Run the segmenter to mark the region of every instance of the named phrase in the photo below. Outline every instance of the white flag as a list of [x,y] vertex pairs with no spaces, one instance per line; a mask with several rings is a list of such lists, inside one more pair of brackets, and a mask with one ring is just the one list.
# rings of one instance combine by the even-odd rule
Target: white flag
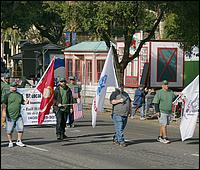
[[184,100],[184,109],[183,114],[181,120],[180,127],[181,137],[182,141],[192,137],[194,133],[195,128],[199,112],[199,75],[180,93],[182,93],[182,97]]
[[113,60],[113,57],[112,46],[109,51],[103,68],[100,78],[98,82],[98,85],[96,90],[96,94],[93,100],[92,109],[92,125],[93,129],[96,125],[96,122],[97,112],[102,112],[103,110],[103,106],[106,93],[107,87],[111,86],[116,87],[118,87],[118,83],[115,72]]

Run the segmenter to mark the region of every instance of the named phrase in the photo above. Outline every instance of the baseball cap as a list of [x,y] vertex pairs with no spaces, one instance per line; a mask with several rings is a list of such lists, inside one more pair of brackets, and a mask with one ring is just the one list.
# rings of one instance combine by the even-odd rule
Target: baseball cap
[[163,80],[163,85],[168,85],[168,81],[167,80]]
[[58,81],[62,82],[66,82],[66,79],[64,78],[60,78],[60,80]]
[[69,79],[70,80],[75,80],[75,77],[74,76],[70,76]]
[[17,83],[15,82],[13,82],[9,85],[12,87],[16,87],[17,85]]
[[5,77],[5,79],[9,79],[10,77],[10,75],[6,74]]

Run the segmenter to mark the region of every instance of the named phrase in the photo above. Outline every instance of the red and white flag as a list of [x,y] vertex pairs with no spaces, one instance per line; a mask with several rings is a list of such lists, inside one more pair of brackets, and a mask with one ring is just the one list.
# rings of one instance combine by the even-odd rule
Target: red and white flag
[[38,118],[38,124],[42,124],[45,118],[45,115],[49,114],[49,112],[53,103],[54,91],[54,66],[55,58],[53,58],[47,69],[40,80],[36,87],[41,94],[42,92],[42,99],[40,104],[40,108]]
[[74,104],[73,105],[74,116],[74,120],[75,120],[79,119],[83,117],[83,108],[82,103],[76,103]]

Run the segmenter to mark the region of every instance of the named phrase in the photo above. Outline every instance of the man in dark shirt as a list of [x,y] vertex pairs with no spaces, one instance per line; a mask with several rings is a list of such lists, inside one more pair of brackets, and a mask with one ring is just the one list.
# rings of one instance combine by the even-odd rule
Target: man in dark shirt
[[113,120],[115,128],[115,133],[113,137],[113,142],[114,144],[118,144],[121,146],[127,146],[125,142],[124,136],[123,132],[126,126],[128,118],[128,114],[132,113],[131,112],[131,100],[128,94],[124,91],[124,87],[123,84],[120,84],[119,88],[116,88],[114,92],[113,91],[110,97],[110,102],[113,106],[112,107],[112,114],[111,116]]
[[55,90],[54,94],[53,107],[56,117],[56,129],[57,139],[60,140],[60,139],[62,140],[67,137],[64,133],[65,133],[66,121],[67,115],[73,113],[72,100],[72,93],[70,89],[66,84],[66,80],[63,78],[60,79],[59,85]]

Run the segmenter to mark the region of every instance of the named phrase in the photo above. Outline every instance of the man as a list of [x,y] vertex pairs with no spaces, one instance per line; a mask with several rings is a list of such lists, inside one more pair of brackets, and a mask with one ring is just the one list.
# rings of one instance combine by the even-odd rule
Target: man
[[3,100],[5,94],[9,93],[10,91],[10,77],[11,76],[7,75],[4,77],[4,81],[1,81],[1,100]]
[[11,85],[10,89],[10,93],[9,93],[4,96],[3,103],[3,114],[7,115],[6,116],[6,129],[7,137],[9,141],[9,143],[8,147],[13,147],[12,136],[12,135],[14,128],[16,128],[17,134],[17,140],[16,145],[22,147],[23,147],[26,145],[22,143],[22,138],[24,129],[24,125],[22,117],[20,113],[21,109],[21,104],[25,104],[29,101],[25,102],[23,96],[23,95],[17,92],[17,83],[15,82],[13,82],[9,85]]
[[159,120],[160,126],[160,134],[156,140],[162,143],[170,143],[170,142],[167,137],[167,124],[168,126],[171,119],[172,109],[172,103],[176,97],[176,96],[173,91],[168,88],[168,81],[166,80],[164,80],[162,84],[162,89],[161,89],[157,91],[155,96],[153,100],[154,106],[155,106],[155,110]]
[[154,89],[155,88],[151,88],[150,90],[149,88],[147,95],[145,97],[145,115],[146,117],[149,113],[150,109],[154,110],[152,111],[155,112],[154,106],[152,102],[153,102],[154,97],[156,93]]
[[[81,99],[80,91],[81,91],[79,86],[76,84],[76,80],[74,76],[70,76],[72,77],[69,77],[70,83],[68,85],[72,92],[73,101],[73,105],[75,103],[80,103],[80,97]],[[66,125],[67,123],[67,127],[74,127],[74,111],[73,113],[68,115]]]
[[66,84],[66,80],[63,78],[61,78],[59,82],[58,88],[57,86],[54,93],[53,107],[54,111],[54,112],[56,115],[56,130],[57,138],[58,140],[62,140],[67,137],[64,133],[65,133],[66,122],[66,118],[68,114],[72,114],[73,110],[72,109],[72,93],[70,89]]
[[[5,95],[9,93],[10,93],[10,77],[7,73],[4,78],[4,82],[2,79],[1,84],[1,101],[3,101]],[[3,128],[5,128],[5,124],[6,116],[3,112],[2,109],[2,103],[1,106],[1,124]]]
[[31,87],[32,86],[28,81],[25,76],[22,76],[21,80],[21,84],[17,86],[20,88],[25,88],[27,84],[28,85]]
[[118,144],[121,146],[126,147],[127,145],[125,142],[124,136],[123,132],[126,126],[128,118],[128,114],[131,113],[131,100],[128,94],[124,91],[124,87],[123,84],[120,84],[119,88],[116,88],[114,92],[112,92],[110,98],[110,102],[112,105],[112,112],[111,116],[114,123],[115,129],[115,133],[113,137],[113,142],[114,144]]
[[140,85],[139,88],[136,89],[134,97],[132,111],[131,115],[131,119],[134,119],[134,117],[136,113],[137,109],[140,109],[140,113],[141,115],[140,120],[145,120],[145,95],[146,91],[144,90],[144,86],[142,85]]

